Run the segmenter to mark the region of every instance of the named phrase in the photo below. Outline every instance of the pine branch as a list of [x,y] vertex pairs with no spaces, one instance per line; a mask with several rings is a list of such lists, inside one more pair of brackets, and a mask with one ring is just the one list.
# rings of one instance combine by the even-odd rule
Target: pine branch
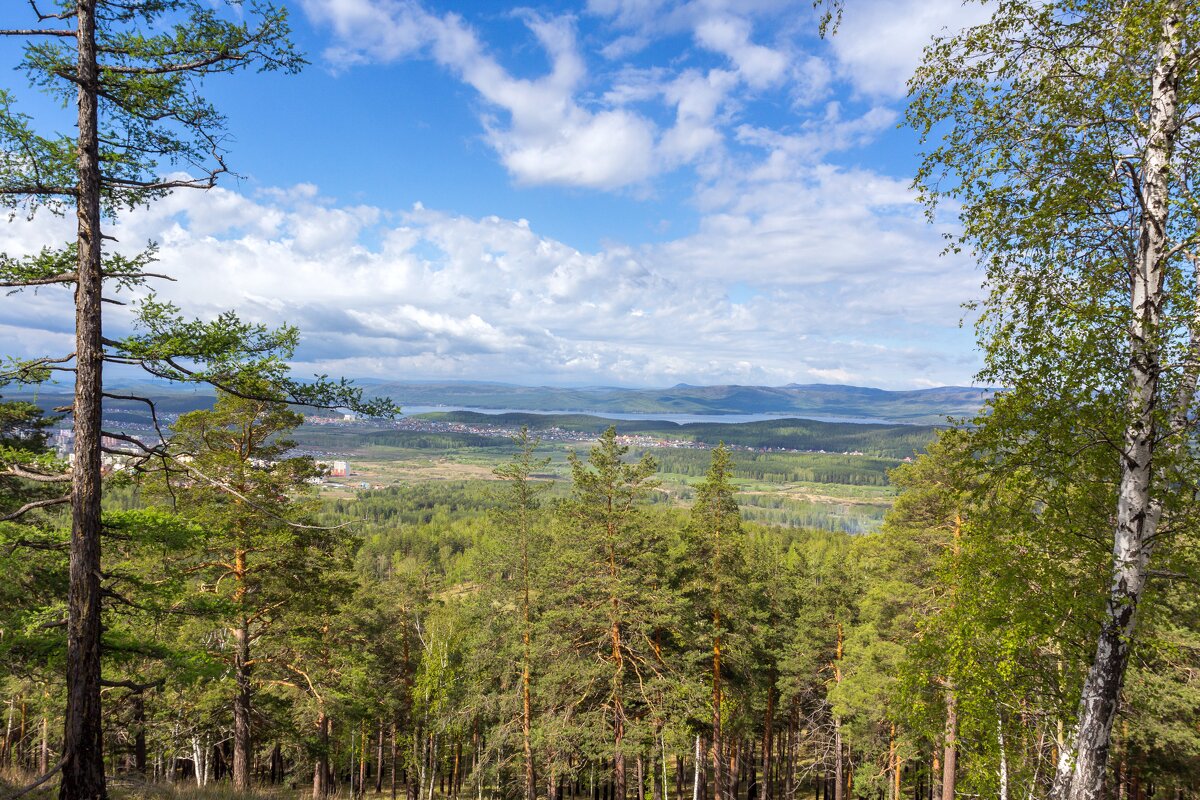
[[78,277],[77,273],[73,272],[69,272],[38,279],[30,279],[10,281],[0,281],[0,287],[5,288],[20,288],[47,285],[73,283],[77,281]]
[[25,480],[43,483],[53,483],[68,482],[72,479],[70,473],[56,474],[48,474],[29,471],[18,465],[8,465],[6,473]]
[[0,522],[11,521],[19,518],[31,511],[41,508],[45,508],[69,503],[72,499],[70,495],[62,497],[33,501],[26,504],[14,511],[0,517]]
[[156,67],[131,67],[112,65],[100,65],[102,71],[118,74],[141,76],[169,74],[199,69],[228,61],[244,62],[248,56],[222,53],[216,55],[188,62],[167,65]]
[[102,678],[100,681],[101,686],[112,688],[126,688],[136,693],[140,693],[148,690],[161,688],[165,683],[165,679],[161,679],[148,683],[138,683],[128,680],[122,680],[116,681]]
[[74,16],[75,12],[73,8],[69,7],[63,11],[55,14],[46,14],[41,12],[37,4],[36,0],[28,0],[30,6],[39,22],[50,20],[64,20]]
[[43,29],[0,29],[0,36],[41,36],[74,37],[77,35],[75,31],[54,29],[55,30]]
[[[117,394],[108,392],[104,392],[101,396],[111,399],[132,401],[145,403],[149,408],[153,426],[161,444],[165,445],[167,440],[160,424],[157,414],[157,408],[155,402],[146,397],[134,395]],[[106,345],[110,343],[110,340],[105,340]]]
[[30,184],[28,185],[14,185],[0,186],[0,195],[21,195],[54,196],[74,197],[78,191],[72,187],[48,186],[40,184]]

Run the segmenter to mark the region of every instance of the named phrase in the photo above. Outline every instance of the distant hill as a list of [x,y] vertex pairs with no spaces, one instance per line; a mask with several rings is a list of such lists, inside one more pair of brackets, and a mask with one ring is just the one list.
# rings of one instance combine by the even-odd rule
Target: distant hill
[[488,414],[459,411],[424,414],[425,418],[447,422],[515,428],[524,425],[534,432],[552,427],[588,433],[599,433],[611,425],[621,434],[639,434],[715,445],[719,442],[755,448],[775,448],[806,451],[855,452],[890,458],[904,458],[923,451],[936,434],[935,426],[906,424],[833,423],[791,418],[741,423],[677,423],[659,420],[623,420],[576,414],[542,414],[520,413]]
[[[732,385],[710,386],[681,385],[660,389],[534,387],[484,382],[387,382],[371,380],[360,383],[369,396],[387,396],[405,406],[441,406],[568,413],[683,414],[716,415],[745,414],[775,414],[799,417],[810,416],[942,425],[948,417],[973,417],[991,394],[991,389],[949,387],[904,391],[822,384],[773,387]],[[210,406],[215,396],[210,389],[151,381],[126,382],[112,381],[105,387],[112,391],[154,397],[162,413],[179,412]],[[5,387],[3,394],[12,399],[32,399],[47,409],[71,403],[69,387],[60,385],[40,387]],[[144,404],[130,401],[106,401],[106,409],[136,414],[145,410]]]
[[[135,382],[114,380],[105,382],[105,391],[113,394],[148,397],[154,400],[159,414],[177,414],[204,408],[211,408],[215,399],[215,391],[206,386],[188,386],[148,380]],[[33,402],[47,412],[52,412],[54,408],[69,406],[74,401],[71,386],[56,383],[39,386],[6,385],[0,393],[5,399]],[[145,403],[137,400],[116,399],[106,398],[103,402],[106,416],[148,417],[148,409]]]
[[665,389],[629,389],[610,387],[565,388],[465,382],[426,383],[392,382],[368,386],[370,393],[389,396],[403,405],[430,406],[442,405],[492,409],[520,409],[529,411],[660,414],[770,414],[856,418],[915,423],[942,423],[946,417],[974,417],[991,393],[991,389],[949,387],[904,391],[892,391],[862,387],[820,384],[773,387],[732,385],[710,386],[679,385]]

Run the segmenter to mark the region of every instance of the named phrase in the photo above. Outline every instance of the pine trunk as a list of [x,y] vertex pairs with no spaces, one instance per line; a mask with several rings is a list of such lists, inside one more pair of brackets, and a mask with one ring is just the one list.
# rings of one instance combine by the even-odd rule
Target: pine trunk
[[[234,657],[235,691],[233,710],[233,734],[232,779],[234,789],[240,791],[249,791],[251,783],[250,770],[251,748],[251,698],[249,638],[248,623],[243,615],[234,633],[235,653]],[[239,553],[239,562],[244,568],[244,561]]]
[[[835,779],[834,800],[843,800],[843,793],[845,784],[844,773],[843,746],[840,719],[836,715],[833,720],[834,730],[835,758]],[[835,684],[840,685],[842,679],[841,668],[841,662],[843,657],[844,641],[844,633],[842,624],[838,622],[836,627],[837,633],[835,659],[833,664]]]
[[145,776],[147,768],[147,749],[144,692],[138,691],[133,694],[132,699],[134,744],[134,771],[140,776]]
[[523,628],[522,633],[523,647],[522,694],[522,730],[524,757],[524,779],[526,800],[536,800],[536,780],[531,739],[532,723],[531,681],[532,660],[530,581],[530,572],[528,544],[522,546],[523,594]]
[[887,774],[889,779],[889,785],[888,794],[889,800],[903,800],[899,796],[897,789],[898,781],[898,772],[896,755],[897,751],[897,747],[895,731],[895,726],[893,723],[890,728],[889,737],[889,745]]
[[317,724],[318,734],[318,754],[314,764],[313,781],[313,800],[321,800],[331,792],[328,783],[329,766],[328,755],[330,726],[328,716],[323,712],[319,712]]
[[368,755],[368,745],[369,743],[365,720],[360,723],[360,740],[361,748],[359,770],[359,793],[364,796],[366,792],[366,782],[368,774],[367,769],[369,760]]
[[725,800],[727,782],[725,775],[723,746],[721,732],[721,703],[722,699],[721,682],[721,655],[720,610],[714,606],[713,615],[714,636],[713,641],[712,674],[712,702],[713,710],[712,723],[711,760],[713,767],[713,780],[712,784],[714,800]]
[[775,677],[773,669],[769,676],[767,695],[767,702],[764,720],[762,771],[762,785],[761,796],[762,800],[773,800],[772,781],[773,733],[774,725],[775,690]]
[[[625,731],[625,714],[623,705],[624,661],[621,639],[620,614],[620,599],[615,594],[610,598],[611,614],[611,639],[614,670],[612,695],[614,727],[613,789],[616,800],[626,800],[626,771],[623,747]],[[609,544],[609,575],[615,581],[618,574],[614,546]],[[615,539],[616,533],[610,526],[609,537],[610,543]]]
[[748,748],[748,755],[744,760],[745,768],[747,775],[747,789],[746,794],[747,800],[758,800],[760,792],[757,771],[758,763],[756,757],[754,740],[751,738]]
[[[522,678],[522,698],[523,702],[522,719],[522,738],[524,757],[524,787],[526,800],[536,800],[536,782],[532,744],[532,722],[530,685],[531,681],[530,648],[530,634],[527,626],[524,633],[525,657]],[[528,608],[526,614],[526,623],[528,626]]]
[[[38,771],[40,775],[44,775],[50,770],[49,761],[49,717],[44,715],[42,720],[38,767]],[[144,769],[144,738],[143,740],[143,771]]]
[[953,688],[947,690],[946,701],[947,708],[943,756],[943,769],[941,787],[941,794],[942,800],[953,800],[956,788],[957,733],[958,729],[957,700]]
[[390,732],[390,766],[389,770],[390,794],[391,800],[396,800],[397,796],[397,758],[398,754],[397,731],[397,724],[392,722]]
[[285,765],[283,760],[281,744],[277,741],[272,748],[269,763],[269,782],[273,785],[277,785],[283,781]]
[[102,749],[100,577],[101,573],[101,490],[102,302],[100,187],[95,0],[80,0],[76,4],[78,62],[77,225],[78,251],[76,295],[76,381],[73,407],[74,429],[74,462],[72,468],[72,526],[69,561],[66,692],[67,698],[64,726],[62,777],[59,792],[60,800],[101,800],[107,796]]

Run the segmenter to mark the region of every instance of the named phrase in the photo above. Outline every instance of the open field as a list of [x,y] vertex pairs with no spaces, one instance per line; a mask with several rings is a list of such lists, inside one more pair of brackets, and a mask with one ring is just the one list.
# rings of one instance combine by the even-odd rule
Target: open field
[[[903,459],[858,453],[774,450],[769,430],[755,422],[752,435],[765,443],[763,448],[735,447],[733,478],[745,519],[770,525],[817,528],[858,533],[877,528],[895,496],[886,476]],[[320,488],[321,496],[341,500],[412,484],[492,481],[495,468],[509,460],[516,451],[500,425],[489,428],[474,420],[469,430],[462,429],[463,423],[436,420],[425,430],[400,430],[373,422],[342,426],[304,426],[295,437],[301,450],[322,459],[347,460],[351,471],[348,477],[329,478]],[[711,446],[701,442],[659,440],[653,423],[638,421],[638,432],[626,435],[632,457],[648,452],[660,463],[661,503],[688,506],[708,467]],[[541,444],[542,455],[550,460],[541,473],[555,484],[550,496],[565,496],[569,489],[571,451],[585,456],[595,436],[594,418],[585,418],[584,431],[556,428]],[[895,446],[888,436],[912,440],[917,430],[911,426],[877,440],[885,447]],[[795,435],[796,420],[780,422],[782,436]],[[736,434],[736,424],[724,428]]]

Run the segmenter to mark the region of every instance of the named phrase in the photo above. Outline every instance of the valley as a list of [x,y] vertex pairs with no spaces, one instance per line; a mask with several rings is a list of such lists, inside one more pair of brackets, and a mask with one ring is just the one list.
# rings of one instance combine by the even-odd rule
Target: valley
[[730,448],[733,461],[731,476],[745,519],[769,525],[813,528],[857,534],[877,529],[894,497],[886,473],[919,453],[936,434],[933,426],[832,423],[791,418],[739,423],[677,423],[655,419],[629,420],[574,414],[502,413],[440,412],[402,418],[396,421],[325,419],[319,424],[308,423],[295,431],[296,452],[325,462],[346,461],[350,475],[324,478],[319,491],[325,497],[345,499],[424,482],[482,483],[495,480],[494,469],[511,460],[517,449],[512,439],[524,425],[540,440],[539,452],[550,460],[538,477],[552,483],[551,496],[566,496],[570,479],[569,452],[584,454],[603,430],[612,424],[634,460],[648,453],[658,462],[660,487],[652,497],[658,503],[683,507],[693,503],[696,485],[703,480],[712,447],[723,441]]

